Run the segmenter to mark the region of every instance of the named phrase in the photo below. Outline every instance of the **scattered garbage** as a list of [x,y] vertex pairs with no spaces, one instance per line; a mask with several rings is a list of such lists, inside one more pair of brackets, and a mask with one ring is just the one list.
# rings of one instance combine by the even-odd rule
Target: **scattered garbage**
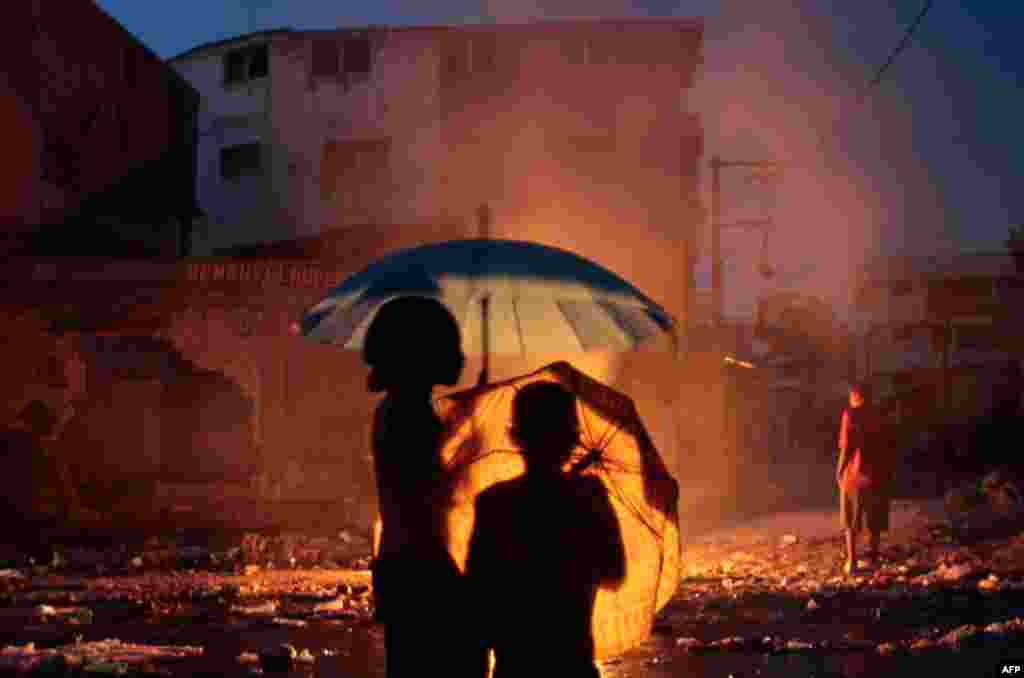
[[250,652],[243,652],[238,656],[237,661],[242,664],[251,665],[258,665],[260,662],[260,657],[258,654]]
[[230,609],[231,613],[247,616],[276,616],[279,606],[277,602],[271,600],[262,604],[254,605],[233,605]]
[[812,643],[799,640],[790,640],[785,643],[785,648],[790,651],[800,651],[812,649],[816,646]]
[[103,673],[117,672],[132,666],[152,661],[175,660],[203,655],[202,647],[182,646],[148,645],[125,642],[118,639],[107,639],[91,642],[76,642],[50,649],[37,649],[34,643],[18,646],[8,646],[0,650],[0,668],[20,671],[36,669],[45,664],[59,661],[68,666],[79,666],[86,670]]
[[676,639],[676,646],[688,650],[701,647],[705,644],[693,637],[680,637]]
[[980,580],[978,584],[979,588],[987,590],[999,590],[1001,581],[998,576],[994,574],[991,574],[984,579]]
[[[688,549],[687,576],[680,581],[680,595],[667,607],[658,627],[673,633],[675,652],[801,653],[846,651],[885,654],[931,650],[954,651],[980,643],[1024,643],[1024,620],[999,618],[1017,607],[1005,603],[1007,593],[1024,590],[1019,554],[1024,556],[1024,538],[1011,538],[992,550],[945,542],[946,526],[917,524],[912,535],[887,536],[882,560],[867,564],[856,579],[840,577],[843,552],[842,538],[820,539],[792,534],[745,539],[697,541]],[[118,614],[137,614],[148,623],[191,623],[192,619],[215,630],[267,632],[282,640],[303,637],[291,631],[330,624],[349,629],[373,617],[373,597],[366,572],[334,572],[338,565],[369,561],[367,539],[344,529],[325,537],[239,535],[230,547],[221,540],[216,549],[185,543],[184,535],[147,542],[145,548],[67,549],[60,568],[0,569],[0,624],[34,628],[66,637],[76,624],[95,624],[96,614],[117,606]],[[69,646],[44,650],[15,645],[0,652],[0,669],[21,667],[60,674],[59,666],[79,667],[75,674],[95,673],[112,675],[137,669],[141,661],[123,645],[122,653],[76,652]],[[286,644],[238,654],[236,672],[258,674],[291,670],[337,654],[335,650],[301,650]],[[887,642],[841,637],[808,639],[801,631],[825,609],[837,619],[912,629]],[[704,641],[686,634],[715,625],[745,634]],[[934,628],[960,619],[969,611],[984,611],[984,617],[969,616],[974,625]],[[665,663],[671,656],[650,653],[640,661],[650,665]],[[996,564],[992,552],[1004,554],[1003,564]],[[101,566],[115,576],[95,576]]]
[[981,568],[972,563],[964,563],[949,565],[942,563],[937,570],[934,571],[934,575],[948,581],[955,581],[976,576],[981,573]]
[[307,622],[303,620],[297,619],[279,617],[275,617],[271,620],[273,624],[279,626],[283,626],[295,628],[302,628],[308,626]]

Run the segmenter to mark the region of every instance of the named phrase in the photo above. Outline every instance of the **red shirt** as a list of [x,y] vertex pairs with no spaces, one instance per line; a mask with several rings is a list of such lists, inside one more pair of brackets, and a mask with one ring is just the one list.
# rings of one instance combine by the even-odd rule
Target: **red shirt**
[[848,408],[843,411],[839,436],[839,448],[845,451],[847,462],[840,481],[841,486],[845,489],[870,486],[882,480],[883,470],[880,456],[884,452],[878,448],[877,435],[879,427],[876,415],[864,406],[857,408]]

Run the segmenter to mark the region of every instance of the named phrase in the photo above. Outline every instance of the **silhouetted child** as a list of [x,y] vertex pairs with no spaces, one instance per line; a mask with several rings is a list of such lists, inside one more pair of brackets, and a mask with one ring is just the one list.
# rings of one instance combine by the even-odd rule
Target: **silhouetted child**
[[580,441],[575,397],[557,382],[534,382],[521,388],[513,403],[513,423],[510,434],[523,453],[527,468],[524,476],[490,487],[478,496],[467,567],[486,640],[495,653],[495,678],[524,675],[542,675],[595,678],[599,673],[594,662],[592,619],[598,587],[617,588],[625,577],[624,551],[620,530],[604,484],[596,476],[567,473],[564,467]]
[[447,549],[443,524],[446,481],[441,459],[442,425],[431,404],[434,385],[454,385],[458,380],[464,365],[459,329],[450,312],[437,300],[420,297],[403,297],[384,303],[368,329],[363,352],[364,361],[372,368],[368,389],[387,393],[375,412],[372,444],[379,505],[380,524],[375,546],[373,582],[377,619],[385,625],[386,675],[392,678],[436,673],[440,675],[477,678],[487,675],[486,655],[476,639],[465,610],[464,581]]
[[849,575],[857,568],[857,533],[865,529],[870,533],[870,558],[875,561],[879,556],[881,532],[888,530],[889,516],[889,489],[892,470],[889,458],[889,450],[885,449],[880,434],[880,421],[870,401],[870,393],[865,384],[854,384],[849,390],[849,405],[842,414],[839,438],[839,454],[836,477],[840,490],[840,518],[846,539],[846,558],[843,569]]

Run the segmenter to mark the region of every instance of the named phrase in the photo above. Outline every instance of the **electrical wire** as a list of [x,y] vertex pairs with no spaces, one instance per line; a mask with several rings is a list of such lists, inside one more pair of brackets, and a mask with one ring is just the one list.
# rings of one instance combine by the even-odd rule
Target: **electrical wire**
[[927,0],[924,6],[917,16],[905,32],[901,40],[887,59],[878,70],[875,75],[869,83],[868,88],[879,84],[884,76],[885,72],[889,69],[896,58],[907,46],[916,30],[922,22],[925,16],[934,4],[934,0]]

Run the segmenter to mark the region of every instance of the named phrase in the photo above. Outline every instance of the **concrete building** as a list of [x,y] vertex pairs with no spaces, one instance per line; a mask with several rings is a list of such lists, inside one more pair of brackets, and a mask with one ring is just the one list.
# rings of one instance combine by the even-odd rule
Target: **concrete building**
[[478,208],[487,203],[494,216],[491,235],[533,240],[571,249],[625,275],[679,316],[686,306],[688,248],[700,217],[697,175],[702,136],[699,119],[687,111],[686,95],[699,62],[702,26],[696,19],[658,20],[587,20],[507,25],[376,27],[319,31],[274,30],[197,47],[169,61],[202,95],[197,194],[209,221],[195,251],[211,253],[236,246],[306,237],[341,229],[421,228],[425,224],[452,226],[453,231],[475,236]]
[[[477,234],[478,209],[485,202],[494,214],[491,235],[531,240],[568,249],[609,267],[684,319],[689,286],[688,251],[700,212],[695,207],[701,135],[698,120],[685,111],[685,93],[699,60],[700,22],[674,21],[580,21],[516,26],[375,28],[329,31],[270,31],[197,48],[170,61],[177,72],[203,96],[198,118],[195,191],[208,223],[191,240],[198,254],[230,254],[174,262],[25,258],[6,268],[0,311],[18,331],[5,346],[3,362],[19,368],[0,396],[9,414],[33,396],[78,414],[68,436],[74,456],[86,458],[103,496],[118,496],[122,487],[147,488],[130,512],[177,506],[192,507],[192,515],[252,525],[262,521],[309,526],[314,519],[369,527],[375,504],[368,430],[377,396],[366,391],[366,371],[357,352],[316,345],[288,334],[288,327],[338,281],[394,249]],[[699,501],[698,476],[718,495],[730,493],[728,461],[716,452],[721,436],[711,421],[707,382],[719,380],[718,363],[681,379],[674,354],[641,352],[494,357],[492,379],[508,378],[561,358],[633,397],[652,436],[673,472],[687,485],[683,506]],[[482,361],[470,355],[460,389],[474,384]]]
[[194,213],[194,125],[199,96],[178,74],[91,0],[69,0],[59,3],[30,0],[7,6],[0,39],[0,126],[5,152],[0,181],[0,224],[4,253],[127,255],[180,254]]

